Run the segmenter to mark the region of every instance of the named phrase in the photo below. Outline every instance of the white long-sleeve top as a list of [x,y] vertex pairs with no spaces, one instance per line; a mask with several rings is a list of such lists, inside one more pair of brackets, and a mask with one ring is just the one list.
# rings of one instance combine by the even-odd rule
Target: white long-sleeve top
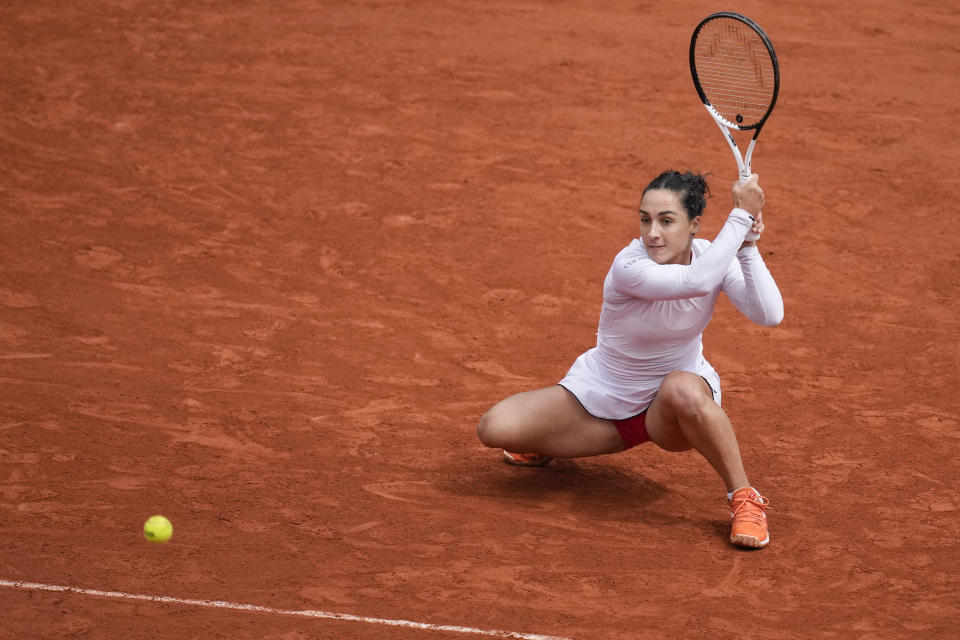
[[716,401],[720,401],[719,377],[702,354],[702,334],[709,323],[719,292],[725,292],[736,308],[754,322],[766,326],[777,325],[783,318],[783,303],[780,293],[757,248],[752,245],[738,251],[754,219],[745,211],[734,208],[714,242],[694,240],[692,246],[693,256],[690,265],[660,264],[648,257],[643,242],[636,238],[616,256],[604,282],[604,297],[598,328],[596,346],[580,356],[560,383],[574,394],[589,413],[600,418],[623,419],[644,411],[652,401],[664,377],[673,370],[691,371],[703,376],[711,384]]

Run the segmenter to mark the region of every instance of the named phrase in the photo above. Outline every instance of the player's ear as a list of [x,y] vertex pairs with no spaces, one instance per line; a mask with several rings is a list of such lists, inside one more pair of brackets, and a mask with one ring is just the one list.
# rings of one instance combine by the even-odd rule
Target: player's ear
[[701,216],[696,216],[691,222],[691,236],[695,236],[700,230]]

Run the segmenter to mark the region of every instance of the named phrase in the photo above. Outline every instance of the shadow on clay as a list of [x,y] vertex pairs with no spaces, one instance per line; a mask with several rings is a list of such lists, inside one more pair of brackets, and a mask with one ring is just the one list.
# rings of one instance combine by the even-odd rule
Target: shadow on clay
[[[505,465],[500,469],[478,468],[472,472],[442,481],[442,491],[451,494],[487,498],[515,508],[553,511],[559,508],[578,516],[607,520],[637,520],[638,511],[648,512],[644,505],[657,501],[669,493],[666,487],[634,471],[600,463],[559,459],[542,468],[516,468]],[[656,507],[649,507],[650,511],[656,511]]]

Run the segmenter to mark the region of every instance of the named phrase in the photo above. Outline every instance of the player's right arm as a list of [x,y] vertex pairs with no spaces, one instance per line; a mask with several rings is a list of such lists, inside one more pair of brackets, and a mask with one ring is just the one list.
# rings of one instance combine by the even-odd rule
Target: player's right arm
[[682,299],[707,295],[719,286],[730,262],[734,258],[753,222],[753,218],[747,211],[738,208],[732,210],[719,234],[703,253],[693,259],[690,265],[668,264],[659,264],[646,256],[633,253],[620,253],[614,262],[612,273],[612,282],[616,291],[624,295],[651,300]]
[[661,300],[680,299],[705,296],[718,288],[726,273],[729,265],[742,245],[764,203],[764,195],[758,184],[758,175],[754,174],[746,184],[735,183],[732,190],[734,206],[719,234],[703,253],[693,259],[690,265],[660,264],[645,256],[630,252],[622,253],[615,259],[612,271],[613,287],[621,294],[649,300]]

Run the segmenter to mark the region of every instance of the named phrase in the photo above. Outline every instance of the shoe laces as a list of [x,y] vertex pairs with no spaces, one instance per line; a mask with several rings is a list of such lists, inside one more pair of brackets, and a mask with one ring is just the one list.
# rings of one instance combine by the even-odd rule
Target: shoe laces
[[731,502],[731,507],[732,511],[731,516],[733,520],[750,522],[758,524],[765,524],[765,510],[769,507],[770,501],[762,496],[754,492],[750,492],[744,496],[734,498]]

